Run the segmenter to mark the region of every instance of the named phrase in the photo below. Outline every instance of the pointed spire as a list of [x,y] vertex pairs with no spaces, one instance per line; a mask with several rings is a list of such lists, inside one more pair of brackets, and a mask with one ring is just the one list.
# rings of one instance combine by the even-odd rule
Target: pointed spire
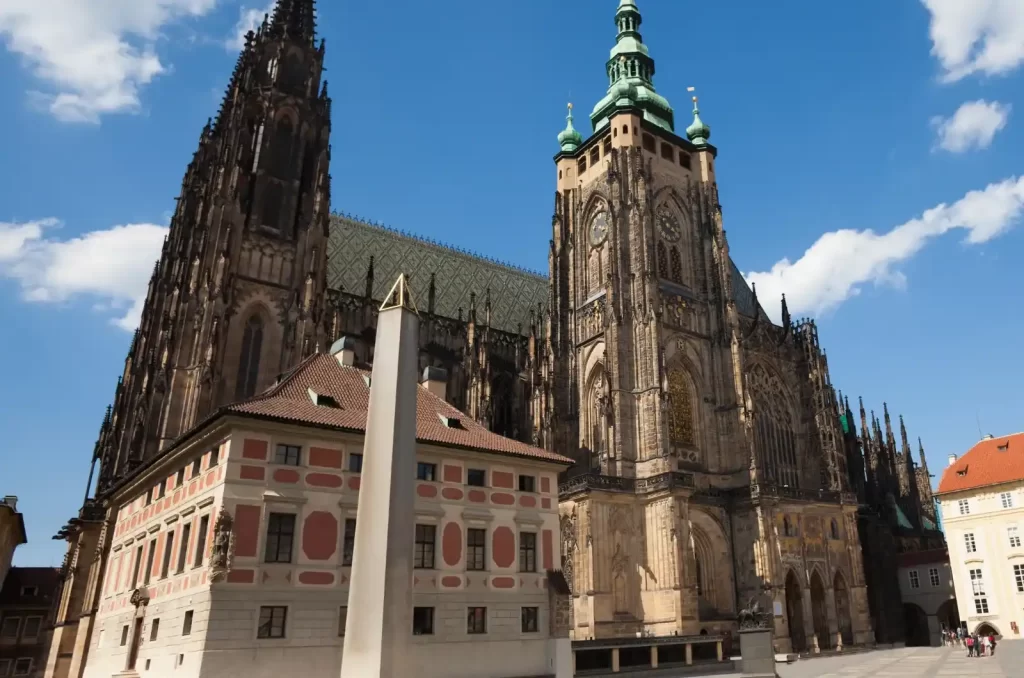
[[558,136],[558,141],[561,147],[561,151],[569,153],[576,151],[583,142],[582,136],[573,128],[573,105],[570,101],[568,105],[567,126]]
[[431,273],[428,291],[428,313],[432,315],[435,311],[436,289],[435,273]]
[[928,473],[928,469],[927,462],[923,445],[919,436],[918,440],[919,446],[919,453],[920,465],[922,469],[924,469],[926,474]]
[[373,287],[374,283],[374,257],[371,254],[365,280],[365,290],[364,297],[368,299],[372,298]]
[[269,31],[271,36],[279,38],[283,37],[313,45],[315,41],[316,28],[315,21],[315,0],[277,0],[270,23]]
[[782,316],[783,326],[787,331],[790,327],[791,323],[791,317],[788,309],[788,305],[784,294],[782,294],[781,307],[782,305]]
[[899,417],[901,435],[902,453],[907,457],[908,465],[913,462],[909,446],[907,433],[903,417],[901,414]]

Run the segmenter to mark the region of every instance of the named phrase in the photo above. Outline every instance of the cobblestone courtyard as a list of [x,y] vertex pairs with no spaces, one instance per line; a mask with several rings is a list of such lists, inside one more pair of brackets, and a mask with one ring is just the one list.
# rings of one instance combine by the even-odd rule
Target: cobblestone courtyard
[[887,650],[843,656],[799,661],[789,665],[778,665],[777,670],[780,678],[956,678],[979,676],[998,678],[1017,678],[1024,675],[1024,641],[1012,640],[999,643],[995,657],[967,658],[965,648],[910,648]]

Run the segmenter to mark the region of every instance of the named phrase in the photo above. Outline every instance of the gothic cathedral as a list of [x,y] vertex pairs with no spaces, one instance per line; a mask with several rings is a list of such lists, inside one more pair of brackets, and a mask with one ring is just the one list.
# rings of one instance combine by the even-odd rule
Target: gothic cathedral
[[[605,67],[610,88],[590,114],[594,132],[586,140],[573,126],[572,109],[555,158],[556,187],[548,277],[330,211],[330,101],[323,72],[324,44],[315,40],[314,0],[280,0],[257,32],[249,33],[216,118],[207,124],[184,178],[170,230],[150,282],[141,321],[94,450],[95,492],[58,536],[69,542],[47,676],[79,676],[108,552],[112,492],[156,460],[166,448],[224,405],[259,394],[308,357],[343,337],[361,364],[372,364],[377,310],[390,282],[404,272],[421,304],[420,367],[447,371],[446,399],[493,431],[565,454],[577,461],[561,483],[562,565],[573,594],[574,640],[734,631],[738,610],[754,598],[773,608],[778,649],[802,651],[875,642],[874,628],[899,609],[895,549],[932,547],[942,539],[935,529],[927,468],[916,468],[908,450],[897,452],[886,411],[887,443],[863,426],[859,437],[849,407],[835,394],[813,320],[793,322],[782,299],[782,325],[772,323],[729,255],[716,182],[717,151],[694,103],[693,121],[680,136],[671,104],[654,87],[655,63],[640,33],[641,15],[634,0],[621,0],[615,16],[618,38]],[[878,641],[900,640],[895,630]]]

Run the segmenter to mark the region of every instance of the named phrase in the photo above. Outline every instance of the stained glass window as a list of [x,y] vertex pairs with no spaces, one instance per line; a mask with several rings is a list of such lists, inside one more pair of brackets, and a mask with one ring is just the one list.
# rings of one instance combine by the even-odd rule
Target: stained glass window
[[241,358],[239,364],[236,386],[236,398],[248,398],[255,395],[259,373],[260,358],[263,336],[263,323],[258,315],[253,315],[246,324],[243,336]]

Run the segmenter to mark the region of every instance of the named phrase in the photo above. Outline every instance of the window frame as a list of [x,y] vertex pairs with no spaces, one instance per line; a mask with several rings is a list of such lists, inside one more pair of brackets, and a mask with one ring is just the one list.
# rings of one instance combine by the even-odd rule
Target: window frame
[[[412,635],[417,636],[425,635],[430,636],[435,635],[435,608],[431,606],[415,606],[413,609],[413,622]],[[426,615],[426,624],[421,624],[424,620],[419,618],[418,615]]]
[[1018,593],[1024,593],[1024,564],[1018,564],[1020,563],[1012,565],[1016,585]]
[[[17,657],[12,664],[11,675],[14,676],[27,676],[31,674],[34,666],[34,659],[31,657]],[[23,670],[19,672],[19,665],[23,662],[27,662],[27,667]]]
[[194,619],[194,610],[189,609],[184,612],[181,635],[184,636],[190,636]]
[[968,499],[959,499],[958,502],[959,515],[970,515],[970,505]]
[[178,488],[182,487],[184,485],[186,468],[183,465],[177,472],[175,478],[175,487]]
[[348,472],[355,473],[361,473],[363,464],[363,453],[349,453],[347,466]]
[[519,474],[518,479],[518,487],[520,492],[536,493],[537,482],[536,481],[536,476],[525,474]]
[[[0,640],[12,640],[17,641],[21,634],[22,622],[23,620],[21,616],[15,616],[5,616],[0,622]],[[5,633],[4,629],[9,622],[14,622],[14,631],[13,635]]]
[[1014,507],[1013,503],[1013,499],[1012,492],[1004,492],[1000,494],[1000,502],[1002,509],[1009,509]]
[[911,589],[920,589],[920,578],[918,570],[914,569],[908,572],[909,585]]
[[977,553],[977,542],[975,537],[975,532],[964,532],[964,539],[965,549],[966,553]]
[[9,675],[12,669],[13,661],[15,660],[8,658],[0,658],[0,677],[5,677]]
[[157,617],[152,620],[150,626],[149,642],[154,642],[159,639],[160,619],[161,618]]
[[[297,521],[296,513],[278,512],[268,512],[267,518],[264,547],[264,563],[277,564],[292,564],[294,559]],[[287,546],[286,553],[282,556],[282,549],[286,539]]]
[[[466,571],[487,571],[487,542],[488,530],[485,528],[467,528],[466,541]],[[470,543],[477,540],[472,538],[476,536],[482,537],[480,544]],[[473,549],[479,549],[477,552]]]
[[417,462],[416,477],[417,481],[430,482],[437,482],[437,464],[428,462]]
[[193,460],[191,468],[190,480],[197,478],[202,472],[201,463],[202,465],[202,457],[200,456]]
[[483,606],[471,606],[467,608],[467,634],[472,635],[482,635],[487,633],[487,607]]
[[181,532],[181,540],[179,546],[178,560],[175,574],[180,574],[184,572],[187,566],[188,547],[191,536],[191,531],[192,523],[190,521],[183,524]]
[[338,637],[344,637],[346,632],[347,622],[347,615],[348,605],[342,605],[339,609]]
[[[467,486],[476,487],[487,487],[487,471],[484,469],[477,469],[471,468],[467,470]],[[473,482],[473,475],[478,473],[482,476],[479,483]]]
[[122,628],[121,637],[119,645],[121,647],[127,646],[130,629],[130,625],[125,624]]
[[436,525],[430,524],[424,524],[416,523],[415,528],[414,563],[414,569],[435,569],[436,551]]
[[[540,628],[539,621],[539,607],[535,606],[523,606],[521,609],[521,633],[539,633]],[[532,621],[532,628],[529,627]]]
[[[19,636],[22,641],[35,641],[40,637],[42,629],[43,617],[40,615],[32,615],[23,617],[22,627]],[[36,623],[35,633],[31,635],[28,635],[29,623],[33,621]]]
[[[256,638],[259,640],[278,640],[287,638],[287,629],[288,605],[261,605],[259,608],[259,614],[257,620],[257,628]],[[281,612],[280,625],[280,633],[275,635],[275,616],[277,612]],[[264,613],[269,613],[268,618],[264,619]]]
[[173,549],[176,530],[170,529],[166,533],[163,557],[163,561],[161,565],[161,579],[165,579],[169,577],[171,573],[170,567],[174,554]]
[[940,573],[939,568],[935,567],[931,567],[929,570],[929,580],[930,584],[933,588],[941,586],[941,577]]
[[149,541],[148,548],[148,552],[146,558],[146,565],[143,574],[143,585],[149,585],[151,581],[156,552],[156,548],[158,539],[155,537]]
[[1012,525],[1007,527],[1007,535],[1010,546],[1013,549],[1018,549],[1022,547],[1022,543],[1018,527],[1017,525]]
[[210,514],[205,514],[199,518],[199,525],[198,529],[196,546],[193,563],[193,569],[201,567],[205,559],[205,554],[206,550],[205,543],[209,536]]
[[[342,559],[342,566],[351,566],[353,562],[357,518],[345,518],[342,527],[342,544],[343,548]],[[348,529],[351,524],[351,531]]]
[[529,573],[537,573],[537,532],[520,532],[519,537],[518,562],[520,572]]
[[285,443],[276,443],[273,460],[272,464],[296,467],[302,466],[302,446]]

